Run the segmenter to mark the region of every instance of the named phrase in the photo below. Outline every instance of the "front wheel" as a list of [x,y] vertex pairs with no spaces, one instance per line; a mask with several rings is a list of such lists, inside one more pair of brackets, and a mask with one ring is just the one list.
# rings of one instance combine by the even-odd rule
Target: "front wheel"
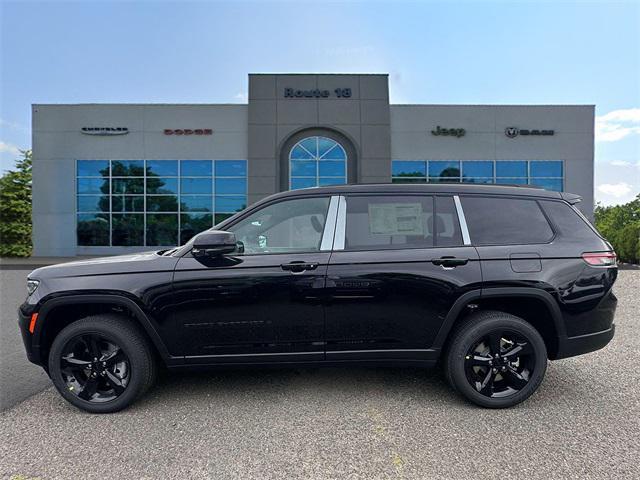
[[54,384],[60,394],[74,406],[92,413],[109,413],[118,411],[130,405],[151,386],[155,378],[156,367],[152,351],[146,338],[130,320],[116,315],[106,314],[85,318],[77,321],[64,328],[55,338],[49,354],[49,371]]
[[445,361],[445,372],[448,381],[453,388],[473,403],[488,408],[503,408],[515,405],[525,400],[536,391],[543,380],[547,364],[547,351],[544,341],[536,329],[521,318],[500,311],[482,311],[472,315],[454,332]]

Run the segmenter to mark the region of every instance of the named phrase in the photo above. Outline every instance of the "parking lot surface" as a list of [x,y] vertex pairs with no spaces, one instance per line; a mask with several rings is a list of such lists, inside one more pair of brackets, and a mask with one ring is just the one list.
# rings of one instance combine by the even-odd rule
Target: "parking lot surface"
[[379,368],[305,369],[222,371],[170,376],[133,407],[114,415],[85,414],[68,405],[50,388],[0,414],[0,475],[48,478],[259,478],[504,478],[640,478],[640,271],[622,271],[615,290],[619,298],[616,336],[608,347],[592,354],[551,363],[541,389],[525,403],[508,410],[484,410],[468,404],[450,390],[436,371]]

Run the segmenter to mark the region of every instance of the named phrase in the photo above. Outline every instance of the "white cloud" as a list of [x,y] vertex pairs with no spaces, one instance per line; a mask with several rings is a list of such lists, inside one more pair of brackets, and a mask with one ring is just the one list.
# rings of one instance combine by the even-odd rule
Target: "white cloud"
[[596,116],[595,123],[595,137],[597,142],[614,142],[622,139],[630,135],[640,134],[640,108],[631,108],[625,109],[615,110],[600,116]]
[[0,141],[0,153],[4,153],[17,156],[18,155],[20,155],[20,150],[17,146],[7,143]]
[[640,161],[634,163],[634,162],[627,161],[623,160],[615,160],[610,162],[611,166],[624,167],[631,167],[640,168]]
[[633,187],[629,184],[625,182],[620,182],[614,184],[608,183],[602,184],[597,186],[597,190],[601,193],[617,198],[621,198],[627,196],[631,192]]
[[245,92],[238,92],[234,97],[234,99],[238,100],[243,103],[247,103],[248,101],[248,94]]

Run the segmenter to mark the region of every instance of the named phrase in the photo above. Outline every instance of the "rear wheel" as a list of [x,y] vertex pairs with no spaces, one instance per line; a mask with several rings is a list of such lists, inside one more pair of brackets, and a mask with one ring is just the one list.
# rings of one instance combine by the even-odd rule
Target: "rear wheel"
[[543,339],[535,328],[521,318],[506,313],[495,311],[481,311],[469,317],[454,333],[445,360],[445,370],[447,379],[453,388],[475,404],[490,408],[503,408],[515,405],[525,400],[536,391],[544,378],[547,362],[547,352]]
[[130,320],[111,314],[105,314],[85,318],[71,324],[62,330],[55,338],[49,354],[49,371],[54,384],[62,396],[76,407],[95,413],[106,413],[118,411],[128,406],[143,394],[153,384],[156,374],[156,367],[152,351],[146,338]]

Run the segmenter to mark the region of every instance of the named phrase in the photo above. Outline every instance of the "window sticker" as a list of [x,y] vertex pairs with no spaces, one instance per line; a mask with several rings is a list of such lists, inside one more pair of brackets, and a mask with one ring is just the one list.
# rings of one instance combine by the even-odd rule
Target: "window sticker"
[[422,206],[421,203],[378,203],[376,204],[369,204],[369,228],[371,234],[380,235],[425,235],[424,227]]

